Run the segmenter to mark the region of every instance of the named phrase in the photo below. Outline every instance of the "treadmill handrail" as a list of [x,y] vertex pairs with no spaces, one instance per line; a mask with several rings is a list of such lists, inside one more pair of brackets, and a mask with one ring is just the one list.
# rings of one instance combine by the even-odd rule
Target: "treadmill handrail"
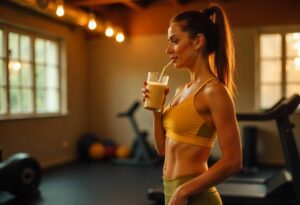
[[284,116],[288,116],[294,113],[300,103],[300,95],[296,94],[294,94],[294,95],[287,99],[283,100],[276,106],[272,109],[265,112],[251,113],[237,113],[237,120],[240,121],[261,121],[274,120]]

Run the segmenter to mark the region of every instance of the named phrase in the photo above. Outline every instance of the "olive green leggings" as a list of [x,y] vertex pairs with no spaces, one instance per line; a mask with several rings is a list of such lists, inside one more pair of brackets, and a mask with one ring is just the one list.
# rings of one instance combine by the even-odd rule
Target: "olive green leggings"
[[[188,199],[188,205],[222,205],[222,202],[220,197],[215,187],[212,187],[212,188],[202,191],[192,196]],[[177,188],[178,187],[183,184],[196,177],[197,176],[184,176],[186,177],[182,177],[175,179],[165,179],[163,180],[165,199],[165,205],[168,205],[170,199]]]

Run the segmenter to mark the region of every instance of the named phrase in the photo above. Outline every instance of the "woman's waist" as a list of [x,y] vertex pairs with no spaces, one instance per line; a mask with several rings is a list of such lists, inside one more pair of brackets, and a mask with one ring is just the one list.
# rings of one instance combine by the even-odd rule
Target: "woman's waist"
[[165,158],[163,173],[163,179],[169,180],[176,179],[187,176],[195,176],[200,175],[207,171],[208,169],[207,162],[205,161],[201,162],[197,161],[191,162],[183,161],[174,161],[166,159]]
[[[164,192],[166,196],[172,196],[173,194],[179,186],[186,183],[191,180],[192,180],[197,177],[201,175],[200,173],[200,175],[196,173],[197,174],[192,174],[178,177],[173,179],[167,179],[163,177]],[[211,187],[203,190],[199,190],[199,193],[208,193],[215,192],[217,191],[215,187]]]

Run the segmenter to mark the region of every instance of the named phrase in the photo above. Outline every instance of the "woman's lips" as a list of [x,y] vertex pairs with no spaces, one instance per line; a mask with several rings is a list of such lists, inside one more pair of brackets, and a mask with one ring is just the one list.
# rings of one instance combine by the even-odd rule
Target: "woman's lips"
[[174,63],[176,61],[177,57],[171,57],[171,59]]

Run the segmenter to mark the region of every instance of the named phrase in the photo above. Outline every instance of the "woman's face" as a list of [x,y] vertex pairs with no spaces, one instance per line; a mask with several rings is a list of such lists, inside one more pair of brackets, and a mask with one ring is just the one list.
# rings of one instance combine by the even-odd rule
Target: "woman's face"
[[199,53],[198,52],[195,48],[195,40],[191,39],[188,33],[181,30],[181,28],[180,24],[176,22],[172,22],[169,27],[168,30],[168,45],[166,49],[166,52],[173,61],[175,67],[178,68],[187,67],[191,67],[193,64],[196,58]]

